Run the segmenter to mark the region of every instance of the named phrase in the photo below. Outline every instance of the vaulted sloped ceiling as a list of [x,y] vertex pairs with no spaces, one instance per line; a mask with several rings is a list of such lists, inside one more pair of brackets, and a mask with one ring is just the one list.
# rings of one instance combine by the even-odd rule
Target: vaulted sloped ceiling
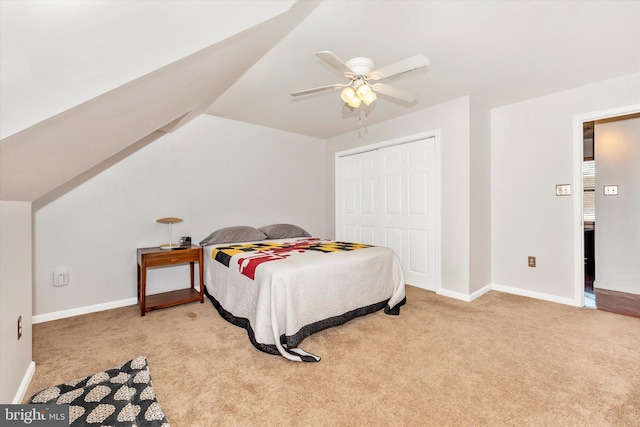
[[[49,201],[125,156],[202,113],[324,139],[358,130],[361,122],[369,126],[464,96],[471,96],[477,105],[493,108],[597,82],[639,73],[640,1],[444,0],[317,1],[301,0],[101,0],[84,1],[48,0],[12,1],[0,0],[0,159],[0,199]],[[418,53],[427,54],[430,66],[389,78],[386,83],[417,95],[417,101],[409,104],[382,96],[370,106],[352,111],[345,110],[338,91],[326,91],[293,98],[290,92],[346,81],[343,76],[313,53],[330,49],[342,60],[366,55],[380,68]]]
[[[0,140],[0,200],[35,201],[76,178],[94,174],[110,164],[110,159],[116,159],[152,141],[164,133],[177,128],[200,114],[222,93],[301,21],[317,6],[317,2],[297,2],[286,11],[216,43],[168,64],[26,128]],[[276,10],[292,2],[265,2],[276,3]]]

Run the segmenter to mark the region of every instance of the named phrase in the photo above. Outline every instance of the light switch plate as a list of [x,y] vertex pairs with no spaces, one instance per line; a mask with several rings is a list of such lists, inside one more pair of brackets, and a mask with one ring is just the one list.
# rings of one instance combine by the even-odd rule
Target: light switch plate
[[556,195],[559,196],[566,196],[571,194],[571,185],[569,184],[559,184],[561,185],[556,185]]
[[616,185],[608,185],[604,186],[604,195],[618,195],[618,186]]

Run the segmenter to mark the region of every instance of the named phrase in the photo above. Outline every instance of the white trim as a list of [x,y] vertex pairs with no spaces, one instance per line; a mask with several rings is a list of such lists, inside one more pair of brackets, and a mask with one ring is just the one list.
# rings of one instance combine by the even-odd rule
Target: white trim
[[437,294],[466,302],[471,302],[490,291],[502,292],[527,297],[566,305],[575,306],[573,298],[564,298],[553,295],[507,286],[496,284],[488,284],[479,290],[471,294],[466,294],[459,292],[446,289],[441,289]]
[[435,292],[439,292],[442,286],[441,279],[441,209],[442,205],[441,196],[441,132],[439,128],[428,133],[435,138],[435,158],[434,189],[435,193],[434,195],[436,206],[438,206],[434,213],[435,227],[434,243],[435,249],[434,260],[435,276]]
[[27,369],[14,398],[11,404],[21,404],[24,398],[35,373],[36,365],[34,361],[31,361]]
[[[583,122],[588,120],[582,120],[574,115],[573,122],[573,186],[574,190],[573,205],[573,255],[574,263],[573,267],[574,287],[574,293],[572,305],[580,307],[584,307],[584,236],[583,213],[583,178],[582,173],[584,140],[583,133]],[[577,262],[578,258],[581,262]]]
[[81,307],[65,310],[32,316],[32,324],[41,323],[65,318],[107,310],[126,306],[137,305],[137,297],[125,299],[93,305]]
[[487,285],[475,292],[470,295],[470,300],[472,301],[478,298],[493,289],[491,284],[489,284]]
[[573,184],[574,192],[573,217],[574,215],[573,227],[574,267],[574,295],[573,300],[570,305],[584,307],[584,248],[583,213],[583,183],[582,174],[583,152],[583,123],[585,122],[633,114],[640,112],[640,104],[633,104],[626,106],[582,114],[573,116]]
[[444,288],[440,288],[436,293],[440,295],[458,300],[466,302],[471,302],[471,297],[470,295],[454,291],[449,290]]
[[452,298],[466,302],[470,302],[478,298],[488,292],[492,290],[492,285],[488,284],[479,290],[471,294],[464,294],[459,292],[441,288],[436,292],[437,294]]
[[[339,158],[351,155],[377,150],[383,148],[412,142],[433,137],[435,146],[434,145],[435,157],[434,166],[435,170],[434,177],[434,195],[436,206],[441,207],[441,129],[432,130],[393,139],[381,142],[358,147],[338,152],[335,153],[334,164],[335,175],[334,190],[334,217],[335,227],[334,232],[336,237],[340,235],[339,210],[340,206],[339,201],[340,192],[339,188],[340,182]],[[441,214],[440,209],[436,209],[434,214],[435,228],[434,242],[435,250],[434,258],[435,278],[435,292],[440,294],[441,286]]]
[[432,137],[436,137],[437,141],[440,136],[440,129],[428,131],[389,140],[353,148],[335,153],[336,162],[339,157],[343,157],[366,152],[397,145],[413,142]]
[[558,303],[566,305],[582,307],[584,304],[580,305],[576,305],[574,299],[570,298],[565,298],[554,295],[548,294],[506,286],[495,284],[491,285],[492,290],[512,294],[518,295],[551,302]]

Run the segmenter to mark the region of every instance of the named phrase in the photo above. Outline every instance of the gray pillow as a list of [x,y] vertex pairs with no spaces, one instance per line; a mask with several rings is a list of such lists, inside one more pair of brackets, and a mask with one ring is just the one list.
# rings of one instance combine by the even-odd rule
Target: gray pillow
[[265,226],[258,229],[258,230],[266,235],[268,239],[280,239],[298,237],[312,237],[309,233],[303,229],[295,225],[287,224],[273,224],[271,225]]
[[233,227],[227,227],[216,230],[200,242],[200,246],[228,243],[258,241],[266,239],[267,237],[264,233],[250,226],[235,226]]

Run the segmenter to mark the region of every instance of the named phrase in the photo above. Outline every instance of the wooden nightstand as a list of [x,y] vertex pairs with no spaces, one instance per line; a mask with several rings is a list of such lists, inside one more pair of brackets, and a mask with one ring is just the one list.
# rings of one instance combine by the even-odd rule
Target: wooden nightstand
[[[189,248],[182,249],[164,250],[158,247],[142,248],[137,248],[138,278],[138,302],[140,305],[141,316],[144,316],[146,312],[151,310],[173,306],[180,304],[198,301],[204,303],[203,266],[203,248],[192,244]],[[170,266],[184,263],[190,263],[190,269],[191,287],[147,296],[146,293],[146,280],[147,268],[152,267]],[[194,264],[196,261],[199,266],[199,291],[195,289],[194,282]]]

